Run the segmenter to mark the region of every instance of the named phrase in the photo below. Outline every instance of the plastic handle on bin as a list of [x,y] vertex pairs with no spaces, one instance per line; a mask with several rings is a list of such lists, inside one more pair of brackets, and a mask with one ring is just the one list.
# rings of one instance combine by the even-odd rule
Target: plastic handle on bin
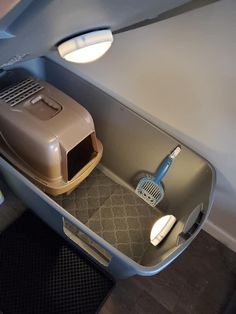
[[[111,260],[111,257],[109,256],[104,255],[105,251],[101,245],[97,243],[95,239],[92,239],[82,231],[72,222],[68,220],[64,217],[62,217],[62,230],[64,235],[73,242],[77,245],[89,255],[93,258],[103,266],[108,267],[109,264]],[[66,221],[73,225],[74,226],[72,227],[76,229],[76,233],[73,232],[68,229],[65,224]],[[84,235],[82,237],[77,235],[79,232]],[[99,249],[99,245],[101,249],[103,249],[103,253]],[[106,253],[109,255],[108,251]],[[85,242],[85,238],[87,238],[86,240]]]

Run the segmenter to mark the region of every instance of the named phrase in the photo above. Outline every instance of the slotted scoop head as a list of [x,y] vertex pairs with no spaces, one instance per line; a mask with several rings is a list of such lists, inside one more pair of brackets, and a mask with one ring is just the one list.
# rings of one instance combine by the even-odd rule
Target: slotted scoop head
[[152,179],[150,179],[144,178],[140,180],[136,188],[136,194],[151,206],[154,207],[161,201],[164,196],[164,190],[160,182],[160,184],[155,183]]
[[160,166],[158,168],[154,176],[153,177],[149,176],[146,177],[141,179],[138,184],[136,188],[135,193],[151,206],[154,207],[161,201],[164,196],[164,191],[163,186],[161,180],[164,178],[172,164],[174,159],[177,157],[181,150],[181,146],[177,146],[162,162]]

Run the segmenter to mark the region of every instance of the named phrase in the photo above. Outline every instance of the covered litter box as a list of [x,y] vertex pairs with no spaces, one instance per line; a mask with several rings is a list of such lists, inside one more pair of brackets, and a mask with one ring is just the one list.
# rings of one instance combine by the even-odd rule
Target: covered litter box
[[32,78],[28,78],[16,84],[9,86],[0,92],[0,151],[2,155],[44,191],[52,195],[56,195],[71,191],[82,181],[84,180],[100,161],[102,154],[102,144],[96,137],[93,120],[87,110],[74,100],[46,82]]
[[[89,111],[93,118],[98,136],[102,141],[104,148],[102,164],[96,169],[69,195],[63,194],[50,197],[35,185],[35,179],[29,176],[25,177],[23,171],[17,167],[2,153],[3,158],[0,158],[0,171],[6,181],[13,191],[43,220],[68,241],[117,278],[123,278],[138,274],[148,276],[156,274],[172,262],[178,255],[182,253],[193,240],[201,229],[209,214],[212,203],[215,180],[215,172],[210,163],[180,142],[129,109],[112,97],[82,79],[78,76],[49,60],[40,59],[39,66],[44,66],[45,79],[78,101]],[[152,208],[137,196],[134,191],[140,176],[147,174],[153,174],[165,156],[177,146],[181,144],[181,152],[163,181],[165,193],[164,197],[157,207]],[[156,246],[150,244],[150,234],[152,227],[157,220],[166,215],[172,215],[176,217],[176,223],[162,242]],[[30,69],[30,62],[26,66]],[[63,77],[63,82],[59,78]],[[1,107],[6,105],[1,103]]]

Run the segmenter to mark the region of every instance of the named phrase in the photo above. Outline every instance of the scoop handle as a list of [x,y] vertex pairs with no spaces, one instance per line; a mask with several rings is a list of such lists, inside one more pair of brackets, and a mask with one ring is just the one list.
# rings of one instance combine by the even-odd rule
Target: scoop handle
[[158,168],[154,176],[154,182],[158,184],[159,184],[164,177],[168,171],[174,159],[177,157],[181,150],[181,147],[178,145],[162,162],[160,166]]
[[163,161],[156,172],[154,176],[154,182],[158,184],[159,184],[168,171],[173,161],[173,159],[171,157],[167,156]]

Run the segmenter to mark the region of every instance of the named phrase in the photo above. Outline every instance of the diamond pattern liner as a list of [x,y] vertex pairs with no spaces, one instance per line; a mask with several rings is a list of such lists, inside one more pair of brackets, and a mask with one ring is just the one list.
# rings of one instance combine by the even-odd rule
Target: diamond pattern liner
[[86,224],[89,228],[95,232],[123,253],[135,261],[140,262],[145,251],[149,244],[150,231],[153,224],[160,216],[158,211],[147,205],[133,193],[123,188],[118,188],[93,215]]
[[101,172],[97,168],[78,186],[70,195],[64,194],[53,198],[54,200],[71,214],[85,224],[91,216],[95,213],[117,188],[117,184],[107,177]]
[[[80,185],[80,186],[69,195],[63,195],[54,199],[63,207],[78,219],[88,226],[92,230],[123,253],[135,261],[140,262],[145,251],[150,244],[150,231],[153,224],[160,216],[160,212],[146,204],[143,200],[138,197],[132,192],[122,187],[107,177],[97,169]],[[69,223],[66,227],[86,242],[104,255],[106,255],[103,249],[89,240],[87,236],[83,235],[72,226]]]

